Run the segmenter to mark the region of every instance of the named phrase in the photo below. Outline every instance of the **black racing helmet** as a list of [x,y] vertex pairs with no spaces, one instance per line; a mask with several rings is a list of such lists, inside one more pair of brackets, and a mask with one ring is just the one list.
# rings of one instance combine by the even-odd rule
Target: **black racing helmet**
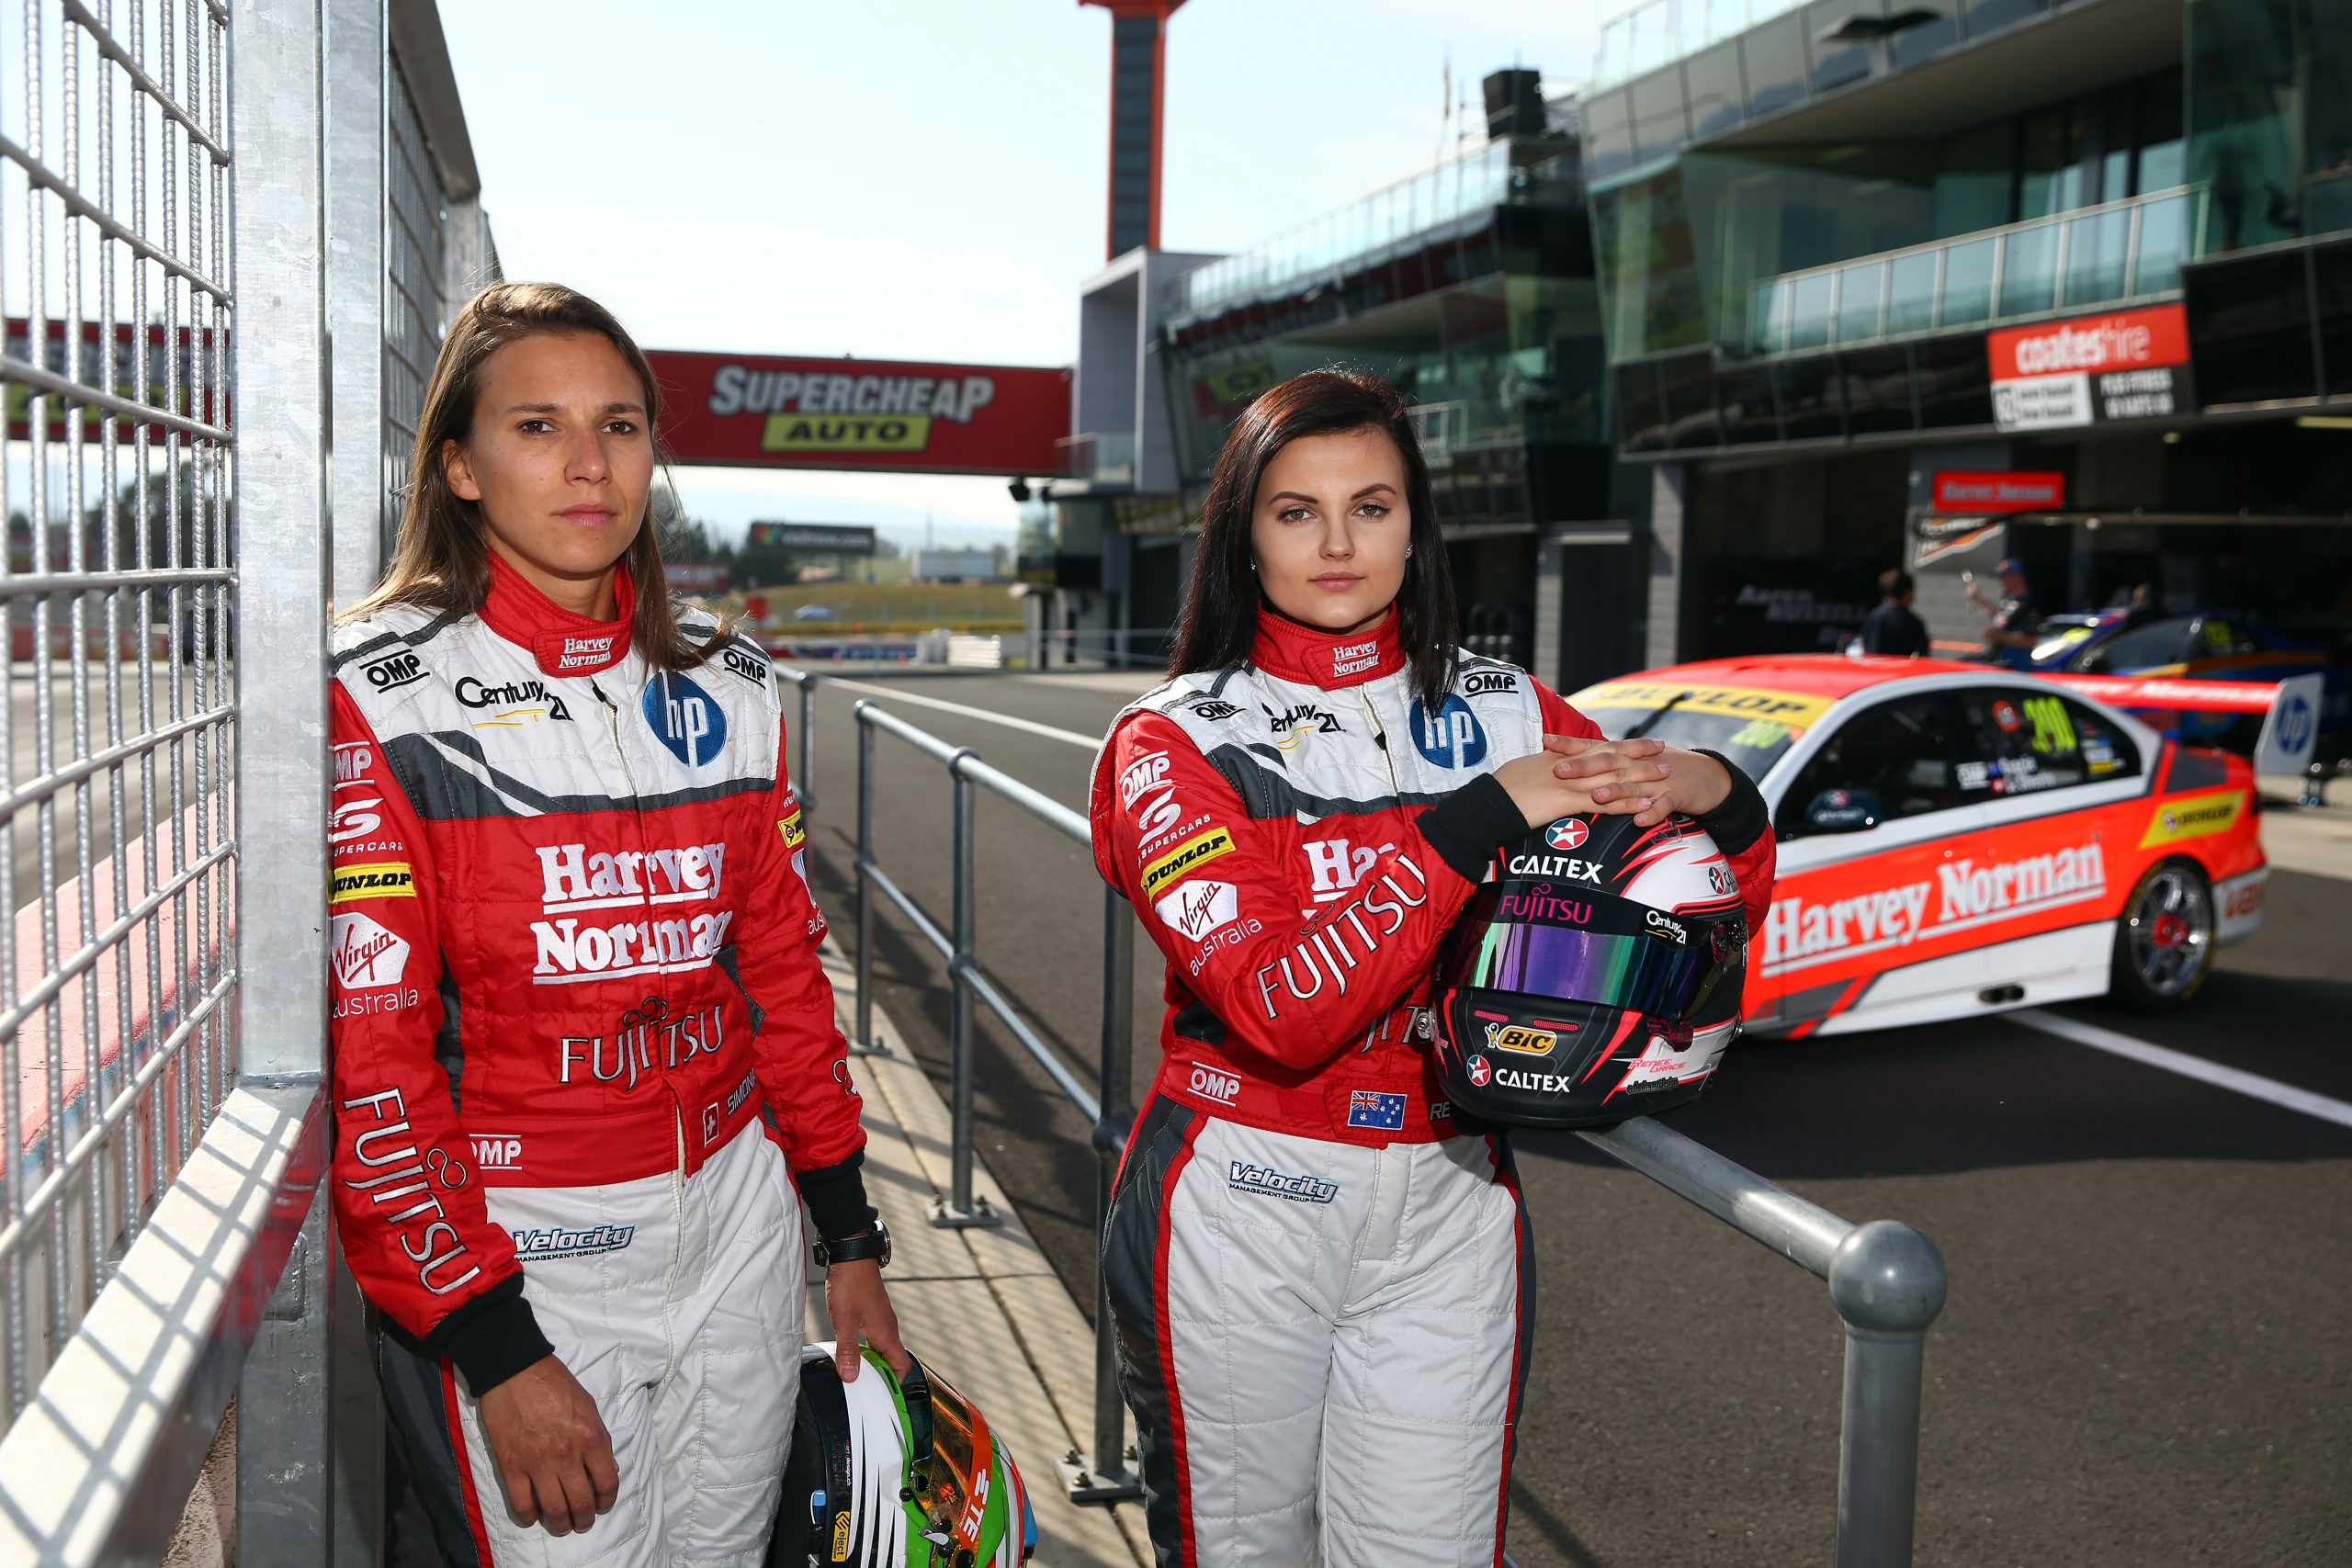
[[1441,949],[1435,1051],[1440,1083],[1457,1111],[1489,1122],[1558,1127],[1602,1125],[1679,1105],[1698,1095],[1739,1026],[1748,938],[1736,873],[1707,832],[1684,817],[1645,829],[1629,815],[1589,815],[1555,820],[1499,857],[1495,876],[1474,894]]

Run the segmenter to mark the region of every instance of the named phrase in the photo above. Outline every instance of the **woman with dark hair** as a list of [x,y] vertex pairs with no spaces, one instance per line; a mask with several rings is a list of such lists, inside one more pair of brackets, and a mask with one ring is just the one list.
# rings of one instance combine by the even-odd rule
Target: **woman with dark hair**
[[1532,1324],[1530,1254],[1507,1143],[1458,1122],[1432,1084],[1427,983],[1438,943],[1501,847],[1576,813],[1695,817],[1731,857],[1754,922],[1769,903],[1773,848],[1757,788],[1719,757],[1639,739],[1615,743],[1522,671],[1454,647],[1455,603],[1426,468],[1401,398],[1374,377],[1323,370],[1261,394],[1228,433],[1210,490],[1170,680],[1116,717],[1094,772],[1090,811],[1097,865],[1130,899],[1168,959],[1162,1066],[1128,1143],[1102,1247],[1124,1391],[1138,1422],[1148,1526],[1162,1565],[1498,1563],[1515,1416]]
[[908,1364],[879,1272],[888,1245],[862,1190],[860,1109],[816,946],[826,927],[805,886],[775,679],[765,653],[702,610],[671,604],[648,512],[660,394],[646,359],[608,311],[557,285],[503,284],[479,294],[452,322],[425,395],[394,563],[382,587],[345,616],[334,637],[332,948],[338,1228],[356,1280],[387,1321],[380,1371],[389,1407],[445,1556],[451,1563],[758,1564],[769,1537],[800,1370],[803,1199],[825,1245],[831,1323],[845,1348],[865,1336],[901,1371]]

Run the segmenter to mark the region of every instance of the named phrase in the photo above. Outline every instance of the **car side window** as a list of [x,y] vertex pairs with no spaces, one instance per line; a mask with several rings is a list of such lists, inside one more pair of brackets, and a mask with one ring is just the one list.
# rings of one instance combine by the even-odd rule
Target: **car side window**
[[2003,798],[2135,775],[2141,767],[2136,747],[2118,726],[2086,705],[2052,691],[2029,688],[1981,688],[1961,693],[1960,705],[1963,732],[1959,783],[1970,799]]
[[1775,830],[1784,840],[1805,836],[1808,806],[1827,792],[1864,793],[1875,798],[1879,821],[1886,822],[1955,807],[1963,803],[1957,781],[1945,705],[1940,697],[1928,694],[1881,703],[1840,723],[1800,773],[1782,803]]
[[2151,623],[2119,634],[2097,644],[2075,660],[2074,668],[2086,672],[2123,672],[2180,662],[2185,659],[2190,622],[2185,618],[2177,617]]

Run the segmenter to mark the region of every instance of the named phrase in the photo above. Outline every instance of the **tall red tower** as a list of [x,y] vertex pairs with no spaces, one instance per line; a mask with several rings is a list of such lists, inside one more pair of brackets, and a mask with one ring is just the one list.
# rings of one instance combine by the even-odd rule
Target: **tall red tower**
[[1081,6],[1100,6],[1113,13],[1109,202],[1106,256],[1114,257],[1139,245],[1157,248],[1159,243],[1161,151],[1164,96],[1164,49],[1167,21],[1185,0],[1079,0]]

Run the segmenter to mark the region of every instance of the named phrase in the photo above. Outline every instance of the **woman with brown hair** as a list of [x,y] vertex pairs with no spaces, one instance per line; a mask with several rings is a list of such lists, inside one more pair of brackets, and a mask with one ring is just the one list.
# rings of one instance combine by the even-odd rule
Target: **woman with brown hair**
[[454,1563],[758,1563],[768,1538],[798,1379],[804,1265],[797,1191],[822,1238],[832,1323],[844,1346],[865,1335],[898,1367],[907,1362],[879,1271],[888,1246],[862,1191],[859,1107],[816,948],[825,925],[806,887],[775,677],[764,653],[703,611],[672,604],[646,508],[656,467],[660,392],[644,355],[608,311],[560,286],[510,283],[483,291],[458,314],[439,354],[419,425],[395,561],[383,585],[343,618],[334,638],[332,943],[338,1224],[354,1276],[387,1321],[381,1373],[388,1402],[444,1551]]
[[1168,959],[1162,1067],[1127,1144],[1102,1247],[1125,1394],[1137,1419],[1148,1523],[1160,1564],[1490,1564],[1499,1562],[1516,1407],[1527,1365],[1532,1258],[1507,1141],[1460,1119],[1437,1086],[1430,1053],[1430,975],[1439,944],[1502,846],[1578,814],[1628,814],[1644,829],[1690,815],[1727,853],[1755,922],[1770,899],[1773,847],[1757,787],[1719,757],[1639,739],[1616,743],[1521,670],[1456,649],[1453,593],[1428,473],[1401,397],[1374,377],[1321,370],[1270,389],[1236,420],[1213,475],[1170,679],[1115,718],[1094,774],[1090,807],[1097,864],[1129,898]]

